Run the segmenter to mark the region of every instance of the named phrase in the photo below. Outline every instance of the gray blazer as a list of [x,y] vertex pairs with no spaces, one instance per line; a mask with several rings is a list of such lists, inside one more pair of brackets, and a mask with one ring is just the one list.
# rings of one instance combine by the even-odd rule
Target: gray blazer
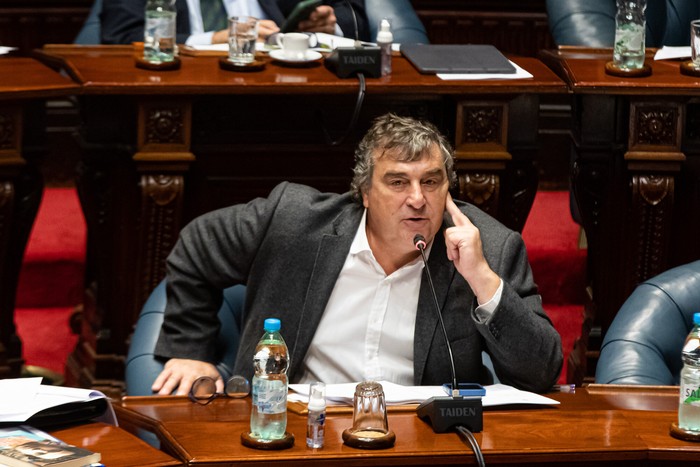
[[[300,185],[281,183],[265,198],[211,212],[196,219],[183,229],[178,242],[168,259],[168,299],[163,327],[154,353],[163,358],[188,358],[214,362],[213,342],[218,330],[217,311],[221,303],[221,290],[235,284],[247,284],[246,303],[243,331],[234,372],[249,377],[253,376],[252,357],[266,317],[278,317],[291,355],[289,379],[294,382],[355,236],[364,208],[348,195],[328,194]],[[485,256],[491,267],[505,282],[502,298],[491,318],[484,324],[475,316],[476,299],[469,286],[447,258],[442,230],[436,236],[428,261],[454,355],[458,382],[490,383],[481,359],[482,349],[489,353],[501,382],[528,390],[544,391],[556,382],[562,363],[560,337],[543,311],[521,237],[472,205],[458,202],[460,208],[480,230]],[[451,381],[449,358],[427,281],[423,279],[420,290],[414,337],[414,375],[416,385],[441,384]],[[452,224],[446,215],[443,230]]]

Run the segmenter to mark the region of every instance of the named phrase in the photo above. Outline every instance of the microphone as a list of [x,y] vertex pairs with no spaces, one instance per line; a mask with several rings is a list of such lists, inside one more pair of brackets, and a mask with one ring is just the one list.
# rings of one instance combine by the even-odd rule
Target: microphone
[[484,388],[477,384],[467,384],[459,385],[457,381],[453,354],[430,272],[425,254],[427,243],[424,237],[420,234],[416,234],[413,239],[414,247],[420,251],[424,264],[430,290],[434,300],[435,309],[443,334],[450,362],[452,379],[451,390],[451,396],[435,397],[429,398],[418,406],[417,411],[418,417],[431,423],[433,430],[437,433],[447,432],[460,426],[466,427],[473,432],[480,432],[483,427],[483,418],[481,397],[486,394]]

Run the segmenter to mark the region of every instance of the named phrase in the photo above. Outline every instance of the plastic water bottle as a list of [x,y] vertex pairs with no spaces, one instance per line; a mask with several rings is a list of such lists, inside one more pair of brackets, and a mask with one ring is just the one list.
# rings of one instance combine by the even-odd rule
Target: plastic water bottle
[[694,326],[691,331],[686,340],[682,352],[682,357],[684,364],[680,377],[680,395],[678,421],[678,427],[682,430],[696,433],[700,433],[700,313],[694,313]]
[[264,321],[264,334],[257,344],[254,357],[254,376],[252,382],[252,410],[250,422],[250,437],[265,440],[283,439],[285,435],[287,420],[287,403],[288,381],[286,373],[288,368],[289,359],[287,346],[279,331],[281,327],[280,319],[269,318]]
[[643,67],[645,56],[645,18],[646,0],[617,0],[617,12],[615,20],[616,25],[613,58],[614,65],[620,69],[629,70],[639,69]]
[[144,46],[144,59],[154,63],[169,62],[174,60],[175,52],[176,15],[175,4],[175,0],[148,0],[146,4],[145,13]]
[[393,35],[391,31],[391,27],[389,21],[386,19],[382,19],[380,23],[380,28],[377,35],[376,42],[380,48],[381,60],[381,76],[389,76],[392,72],[392,51]]

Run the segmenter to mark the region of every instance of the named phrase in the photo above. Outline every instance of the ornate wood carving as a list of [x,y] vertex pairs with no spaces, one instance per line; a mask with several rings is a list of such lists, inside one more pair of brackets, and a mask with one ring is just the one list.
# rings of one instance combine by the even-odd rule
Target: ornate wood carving
[[636,249],[635,282],[640,282],[662,272],[665,268],[663,259],[667,256],[666,252],[669,238],[668,227],[673,207],[674,191],[674,176],[669,176],[638,174],[632,176],[633,218],[637,219],[638,227],[635,231],[636,235]]
[[629,139],[629,151],[652,150],[658,151],[667,150],[679,150],[680,146],[682,114],[683,110],[679,102],[657,102],[635,101],[630,104],[631,122],[631,129]]
[[488,105],[470,105],[466,103],[462,103],[458,117],[457,139],[456,144],[459,146],[464,143],[496,143],[504,147],[506,140],[504,124],[504,116],[505,104],[501,103],[497,103]]
[[500,187],[500,178],[497,174],[489,173],[466,172],[458,174],[459,190],[459,198],[475,205],[493,216],[497,215],[498,209],[498,203]]
[[184,182],[182,176],[178,175],[154,174],[145,174],[141,176],[143,217],[149,220],[143,225],[144,230],[141,260],[144,266],[141,271],[141,279],[138,283],[141,288],[139,300],[144,302],[155,287],[165,275],[165,260],[175,243],[179,234]]
[[167,143],[184,144],[183,121],[184,115],[182,109],[177,107],[159,107],[157,108],[150,108],[146,110],[145,124],[146,128],[144,144],[162,144]]

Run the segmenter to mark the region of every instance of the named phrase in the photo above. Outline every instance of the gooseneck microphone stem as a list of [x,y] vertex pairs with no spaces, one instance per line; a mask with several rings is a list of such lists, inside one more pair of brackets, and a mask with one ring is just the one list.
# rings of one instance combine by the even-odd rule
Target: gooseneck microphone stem
[[435,290],[425,254],[426,242],[424,237],[420,234],[416,234],[413,239],[414,245],[420,252],[425,266],[425,271],[434,302],[435,306],[435,310],[444,336],[451,366],[452,386],[452,396],[455,397],[459,395],[459,390],[457,381],[454,360],[451,347],[442,316],[440,307]]
[[344,2],[350,11],[353,20],[354,30],[355,46],[358,47],[360,46],[359,33],[359,29],[356,14],[349,0],[345,0],[345,2]]

